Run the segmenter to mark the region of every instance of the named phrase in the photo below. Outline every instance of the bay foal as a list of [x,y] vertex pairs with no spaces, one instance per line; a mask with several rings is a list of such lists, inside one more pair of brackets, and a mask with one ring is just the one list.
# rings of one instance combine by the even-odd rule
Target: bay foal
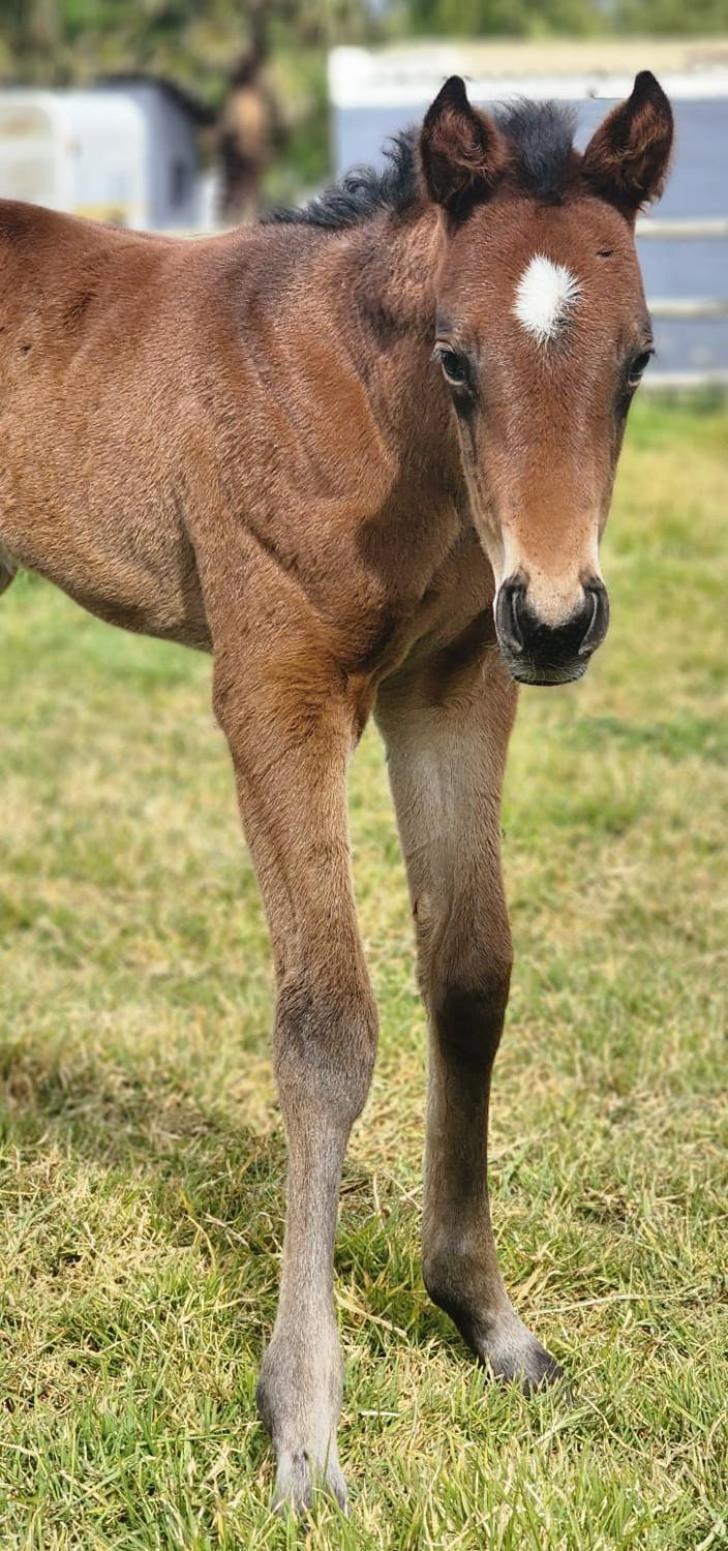
[[376,1015],[355,916],[347,836],[345,771],[370,712],[382,727],[411,892],[422,988],[432,1025],[424,1222],[424,1280],[477,1355],[498,1375],[535,1387],[559,1370],[514,1312],[498,1271],[485,1185],[488,1089],[508,994],[512,952],[499,863],[499,796],[519,681],[547,684],[579,678],[607,628],[607,601],[598,556],[627,409],[652,348],[633,236],[635,213],[662,188],[672,140],[671,108],[653,76],[644,72],[579,156],[568,115],[552,106],[521,104],[491,118],[471,107],[458,77],[445,84],[418,133],[400,138],[387,174],[354,176],[306,209],[249,230],[191,244],[119,233],[17,203],[0,205],[0,586],[20,564],[42,573],[103,619],[213,652],[215,709],[230,746],[243,821],[268,911],[277,979],[275,1062],[289,1145],[289,1192],[279,1309],[259,1385],[259,1407],[277,1448],[276,1502],[305,1506],[318,1482],[345,1500],[335,1441],[343,1380],[332,1293],[332,1258],[341,1168],[350,1130],[365,1101],[375,1055]]

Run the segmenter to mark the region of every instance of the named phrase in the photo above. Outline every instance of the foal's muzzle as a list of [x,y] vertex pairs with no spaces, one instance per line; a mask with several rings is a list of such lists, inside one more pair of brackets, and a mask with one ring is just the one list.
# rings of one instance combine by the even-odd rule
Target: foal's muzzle
[[527,584],[517,578],[510,578],[501,585],[496,601],[495,618],[498,641],[507,666],[513,677],[521,682],[538,685],[548,685],[568,682],[582,677],[594,651],[606,635],[609,617],[608,597],[603,583],[595,579],[583,585],[581,601],[571,615],[562,623],[555,626],[545,623],[529,604]]

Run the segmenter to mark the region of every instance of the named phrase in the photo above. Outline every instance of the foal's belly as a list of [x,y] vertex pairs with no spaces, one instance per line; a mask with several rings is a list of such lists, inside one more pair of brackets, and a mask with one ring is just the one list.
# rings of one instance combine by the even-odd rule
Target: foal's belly
[[99,578],[67,582],[50,577],[70,597],[88,612],[108,623],[130,631],[206,651],[211,650],[211,641],[201,594],[196,585],[162,589],[143,587],[122,590],[110,585],[112,578],[106,572]]
[[16,570],[24,567],[46,578],[91,614],[121,628],[209,651],[210,636],[192,548],[179,523],[165,521],[162,512],[141,522],[124,522],[119,511],[110,514],[35,508],[32,500],[3,503],[0,494],[0,592],[4,576],[9,581]]
[[103,335],[70,353],[40,310],[30,310],[24,329],[29,341],[25,354],[16,341],[0,352],[0,574],[22,567],[46,577],[89,612],[129,630],[208,650],[209,634],[193,550],[185,525],[180,454],[173,435],[179,420],[179,404],[174,381],[157,400],[151,398],[143,353],[118,362]]
[[[172,471],[160,448],[153,421],[137,399],[122,425],[117,422],[108,403],[83,397],[82,383],[53,375],[40,361],[34,378],[9,384],[0,398],[0,431],[4,448],[0,472],[0,546],[13,566],[26,568],[47,578],[91,613],[123,628],[204,648],[210,643],[192,546],[188,537]],[[128,384],[121,382],[117,393],[129,395]],[[148,454],[150,444],[158,451],[155,463]]]

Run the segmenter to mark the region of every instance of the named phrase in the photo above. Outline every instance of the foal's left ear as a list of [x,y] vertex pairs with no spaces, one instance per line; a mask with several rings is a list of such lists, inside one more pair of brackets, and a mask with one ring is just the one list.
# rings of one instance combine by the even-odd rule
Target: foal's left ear
[[445,210],[454,223],[464,219],[474,204],[488,197],[494,190],[506,165],[506,150],[502,137],[493,121],[485,114],[473,108],[468,99],[463,80],[456,75],[446,81],[425,116],[420,138],[420,155],[425,182],[430,198]]
[[656,79],[648,70],[637,74],[630,97],[611,111],[589,142],[583,157],[582,172],[602,198],[617,206],[628,219],[634,219],[640,208],[660,196],[666,179],[673,139],[673,115],[669,101]]

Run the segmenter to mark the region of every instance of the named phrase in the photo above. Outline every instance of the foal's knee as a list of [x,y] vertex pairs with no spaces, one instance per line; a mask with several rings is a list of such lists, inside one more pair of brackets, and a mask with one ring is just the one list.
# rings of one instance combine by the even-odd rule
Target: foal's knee
[[438,1042],[444,1054],[466,1065],[488,1068],[494,1059],[501,1036],[509,992],[512,958],[509,950],[472,957],[466,968],[452,969],[443,975],[435,977],[431,988],[430,1003]]
[[368,987],[321,993],[310,981],[298,978],[282,984],[278,997],[275,1037],[275,1066],[282,1106],[312,1103],[351,1125],[363,1108],[369,1089],[376,1051],[378,1024],[376,1006]]

